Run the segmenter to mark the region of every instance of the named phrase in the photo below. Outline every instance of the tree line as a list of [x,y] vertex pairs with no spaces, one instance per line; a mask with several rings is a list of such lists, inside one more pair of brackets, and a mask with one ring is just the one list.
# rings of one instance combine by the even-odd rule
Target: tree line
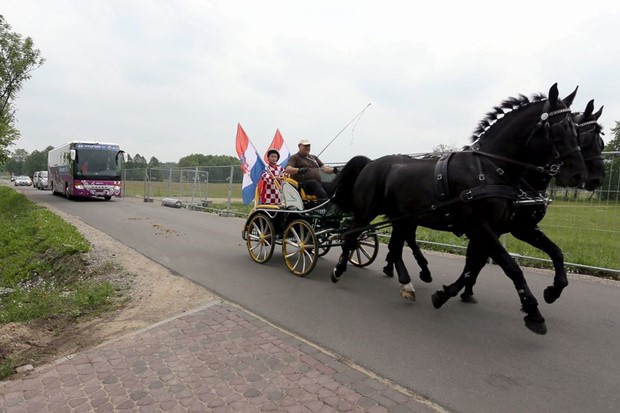
[[[240,161],[235,157],[224,155],[213,155],[193,154],[183,157],[177,162],[160,162],[157,158],[152,155],[147,162],[147,158],[139,154],[132,156],[127,154],[126,159],[123,165],[126,175],[126,179],[133,180],[143,180],[145,176],[145,169],[153,170],[152,174],[159,174],[156,179],[165,179],[163,171],[167,169],[172,169],[221,166],[240,165]],[[0,172],[16,175],[25,175],[32,176],[36,171],[47,170],[47,160],[49,151],[55,148],[53,146],[49,146],[40,151],[35,150],[30,153],[23,149],[17,149],[8,155],[7,159],[3,162],[0,162]],[[224,175],[229,176],[229,170],[221,168]],[[213,176],[214,179],[219,177]]]

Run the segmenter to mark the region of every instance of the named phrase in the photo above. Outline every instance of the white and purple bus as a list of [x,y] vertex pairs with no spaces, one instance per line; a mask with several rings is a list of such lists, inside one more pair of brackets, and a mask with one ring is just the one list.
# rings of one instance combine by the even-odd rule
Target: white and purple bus
[[121,162],[124,152],[119,149],[119,145],[112,143],[81,141],[69,142],[49,151],[48,158],[49,185],[54,195],[65,195],[69,200],[73,197],[102,197],[106,200],[122,196],[121,185]]

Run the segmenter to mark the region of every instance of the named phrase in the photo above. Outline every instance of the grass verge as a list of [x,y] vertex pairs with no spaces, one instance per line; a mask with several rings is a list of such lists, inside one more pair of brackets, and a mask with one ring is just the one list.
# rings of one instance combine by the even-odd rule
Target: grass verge
[[[99,267],[91,267],[82,254],[89,250],[88,241],[72,226],[50,211],[31,202],[23,195],[7,187],[0,186],[0,329],[12,323],[16,325],[32,323],[51,329],[58,335],[71,324],[111,309],[120,304],[118,288],[101,275],[110,272],[104,268],[114,264],[106,263]],[[15,366],[36,362],[36,353],[25,353],[17,357],[7,349],[0,348],[0,380],[12,375]]]

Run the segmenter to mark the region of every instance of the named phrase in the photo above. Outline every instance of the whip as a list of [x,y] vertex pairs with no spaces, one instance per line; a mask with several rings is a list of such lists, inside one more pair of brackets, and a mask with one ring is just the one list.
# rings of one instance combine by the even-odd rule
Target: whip
[[321,155],[338,137],[342,132],[348,128],[350,124],[357,120],[359,120],[364,113],[371,104],[372,103],[368,103],[362,111],[361,111],[352,118],[338,133],[321,151],[317,156],[316,154],[317,157]]

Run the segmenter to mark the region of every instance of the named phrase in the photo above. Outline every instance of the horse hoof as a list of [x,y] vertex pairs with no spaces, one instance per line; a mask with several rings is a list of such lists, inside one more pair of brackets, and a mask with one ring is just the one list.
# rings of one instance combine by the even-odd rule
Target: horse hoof
[[553,286],[548,286],[544,291],[544,299],[546,303],[551,304],[556,301],[559,297],[561,292]]
[[528,329],[533,332],[540,335],[544,335],[548,332],[544,319],[541,320],[537,317],[533,317],[528,315],[524,317],[525,324]]
[[431,283],[432,281],[432,276],[429,270],[422,270],[419,275],[420,279],[424,282],[427,283]]
[[385,266],[384,268],[383,266],[383,273],[388,277],[392,278],[394,276],[393,273],[393,269],[388,267],[389,266]]
[[337,272],[336,268],[334,268],[331,273],[331,280],[333,283],[337,283],[339,280],[340,276],[336,274],[338,273]]
[[438,309],[444,304],[447,302],[448,298],[445,292],[441,290],[437,290],[432,296],[432,300],[433,306],[437,309]]
[[401,289],[400,292],[401,297],[411,301],[416,301],[416,296],[415,291],[411,291],[403,289]]
[[472,295],[469,295],[461,294],[460,299],[461,297],[461,301],[465,303],[476,304],[479,302],[477,300],[472,293]]

